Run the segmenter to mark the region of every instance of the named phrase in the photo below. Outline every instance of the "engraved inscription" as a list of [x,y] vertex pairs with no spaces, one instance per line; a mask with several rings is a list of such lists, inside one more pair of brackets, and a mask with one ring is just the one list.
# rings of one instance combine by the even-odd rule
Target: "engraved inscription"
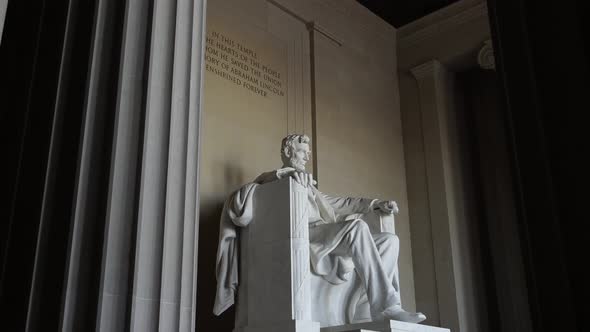
[[205,52],[205,67],[206,71],[210,72],[235,84],[257,95],[267,97],[271,95],[275,95],[281,97],[285,96],[284,87],[284,79],[285,75],[271,65],[265,62],[254,48],[244,43],[217,31],[209,31],[206,37]]

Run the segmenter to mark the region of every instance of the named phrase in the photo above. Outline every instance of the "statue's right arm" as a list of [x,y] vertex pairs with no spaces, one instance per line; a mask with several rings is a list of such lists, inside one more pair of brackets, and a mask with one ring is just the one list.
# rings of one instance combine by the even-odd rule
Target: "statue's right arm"
[[305,187],[310,186],[317,184],[312,175],[308,173],[302,172],[298,172],[296,169],[289,167],[279,169],[264,173],[258,176],[253,182],[259,184],[263,184],[271,182],[285,178],[291,176],[296,181]]
[[284,168],[283,168],[263,173],[256,178],[253,182],[259,184],[263,184],[279,180],[287,176],[290,176],[295,170],[295,169],[288,167]]

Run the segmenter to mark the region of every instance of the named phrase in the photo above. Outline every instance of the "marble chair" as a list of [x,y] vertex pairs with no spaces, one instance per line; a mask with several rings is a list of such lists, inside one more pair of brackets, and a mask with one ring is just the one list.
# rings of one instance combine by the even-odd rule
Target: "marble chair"
[[[236,306],[236,325],[235,332],[292,331],[318,332],[323,328],[370,321],[369,307],[365,293],[356,274],[347,282],[337,285],[332,284],[310,271],[307,190],[291,178],[287,177],[281,180],[261,185],[254,194],[254,206],[252,222],[246,227],[240,229],[240,265],[239,269],[240,281]],[[363,216],[372,232],[388,232],[395,233],[393,216],[373,212]]]

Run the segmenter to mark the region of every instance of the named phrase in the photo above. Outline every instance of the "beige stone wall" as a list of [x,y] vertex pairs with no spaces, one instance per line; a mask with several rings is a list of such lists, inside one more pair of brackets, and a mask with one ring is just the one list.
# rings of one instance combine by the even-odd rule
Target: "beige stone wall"
[[[233,316],[231,310],[220,318],[215,318],[211,312],[213,303],[215,284],[215,257],[220,214],[223,202],[229,193],[255,178],[260,173],[280,167],[280,139],[291,132],[301,132],[311,135],[311,108],[309,80],[309,35],[304,24],[265,0],[236,1],[228,0],[208,1],[207,16],[207,34],[209,39],[206,50],[204,96],[202,123],[200,178],[200,225],[198,291],[199,305],[197,317],[197,330],[231,331],[233,327]],[[263,88],[262,82],[273,85],[278,91]],[[269,74],[275,83],[265,79],[264,74]],[[228,66],[222,67],[222,61]],[[220,54],[228,55],[225,59]],[[263,66],[270,69],[265,71]]]
[[318,177],[320,190],[332,194],[393,199],[398,202],[401,212],[396,221],[396,230],[401,240],[400,277],[404,307],[415,310],[413,267],[410,238],[396,63],[395,29],[371,13],[355,1],[311,0],[238,1],[234,0],[215,0],[208,3],[208,34],[216,31],[256,50],[257,57],[280,71],[285,95],[261,96],[210,70],[205,72],[202,149],[200,174],[201,188],[199,279],[200,319],[208,320],[207,324],[223,330],[233,323],[224,317],[223,322],[202,316],[208,314],[213,294],[216,236],[221,205],[228,194],[260,173],[280,166],[279,146],[281,138],[288,133],[303,132],[312,137],[316,149],[310,169]]
[[[306,66],[307,32],[304,25],[262,1],[247,1],[258,10],[248,14],[249,6],[239,7],[246,2],[214,1],[209,4],[208,13],[204,99],[201,176],[201,199],[204,204],[225,199],[226,195],[262,172],[280,167],[279,146],[281,138],[290,132],[299,131],[311,134],[309,120],[305,121],[305,115],[310,116],[309,97],[303,82],[309,79],[309,70]],[[263,84],[272,84],[278,91],[261,88]],[[280,21],[293,24],[287,32]],[[264,77],[268,76],[279,82],[274,84]],[[226,55],[228,60],[224,60],[222,55]],[[233,70],[238,70],[243,74],[238,74]],[[270,75],[276,71],[279,75]]]
[[[396,219],[396,231],[401,240],[400,267],[400,280],[402,291],[402,301],[407,308],[413,310],[415,306],[411,246],[410,238],[401,123],[399,107],[398,82],[396,71],[392,70],[388,63],[371,62],[371,50],[377,53],[390,51],[389,47],[395,43],[384,41],[370,49],[360,50],[343,43],[342,45],[319,33],[314,38],[316,67],[315,75],[317,136],[316,141],[319,189],[323,191],[336,194],[396,200],[400,207],[400,213]],[[389,58],[394,64],[395,57]]]

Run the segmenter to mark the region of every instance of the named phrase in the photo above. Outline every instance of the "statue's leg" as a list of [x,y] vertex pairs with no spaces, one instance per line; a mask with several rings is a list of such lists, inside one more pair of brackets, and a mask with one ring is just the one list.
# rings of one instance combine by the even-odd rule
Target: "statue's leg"
[[[399,246],[399,240],[396,235],[389,233],[381,233],[379,234],[374,234],[373,236],[375,244],[378,249],[382,262],[382,266],[398,295],[399,293],[399,277],[398,268]],[[406,311],[401,307],[401,301],[399,301],[380,315],[373,315],[373,319],[391,319],[414,323],[417,323],[426,319],[425,315],[421,313],[414,313]]]
[[398,293],[400,292],[398,263],[400,243],[399,245],[399,238],[395,234],[387,233],[381,233],[372,235],[382,261],[382,266],[394,288]]
[[[358,220],[346,221],[351,224],[339,245],[332,254],[337,254],[348,255],[352,258],[355,268],[365,287],[373,316],[380,314],[385,309],[396,305],[400,305],[400,299],[399,292],[394,288],[390,277],[384,268],[380,253],[377,247],[367,224],[363,220]],[[389,274],[393,272],[389,270]]]

